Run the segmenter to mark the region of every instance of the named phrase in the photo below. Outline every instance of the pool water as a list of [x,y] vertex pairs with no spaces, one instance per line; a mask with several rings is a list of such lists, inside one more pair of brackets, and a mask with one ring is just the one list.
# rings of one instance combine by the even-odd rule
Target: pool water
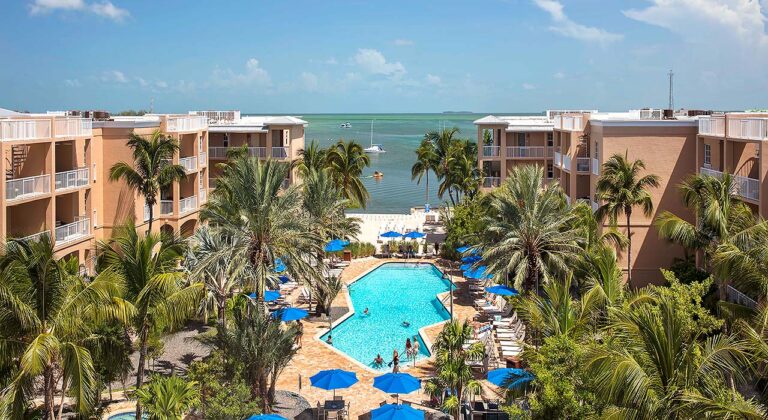
[[[135,412],[130,411],[132,412],[124,412],[109,416],[108,420],[134,420],[135,418]],[[147,419],[149,418],[147,414],[146,413],[142,413],[142,419]]]
[[[419,354],[417,360],[429,356],[430,352],[417,332],[420,328],[449,319],[450,315],[435,295],[448,291],[451,283],[443,279],[440,271],[433,264],[395,263],[386,263],[373,270],[349,286],[349,293],[355,313],[333,328],[333,346],[367,366],[374,368],[373,361],[379,353],[386,363],[378,370],[391,370],[388,364],[392,359],[393,350],[397,349],[400,355],[401,368],[407,362],[405,348],[406,339],[418,337],[419,345]],[[365,307],[369,309],[369,315],[364,314]],[[407,326],[403,325],[404,320],[411,324]],[[320,338],[325,341],[328,333]]]

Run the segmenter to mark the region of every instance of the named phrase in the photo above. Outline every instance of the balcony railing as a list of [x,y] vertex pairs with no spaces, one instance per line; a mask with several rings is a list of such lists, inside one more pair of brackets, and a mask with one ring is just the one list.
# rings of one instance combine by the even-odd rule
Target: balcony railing
[[207,129],[208,125],[208,119],[204,116],[185,116],[181,117],[167,117],[167,126],[166,128],[168,132],[180,132],[197,131]]
[[483,146],[483,157],[499,157],[500,155],[500,146]]
[[179,164],[183,167],[184,167],[185,172],[189,173],[197,171],[197,157],[193,156],[189,157],[180,158],[179,160]]
[[[219,147],[210,147],[209,151],[211,158],[216,159],[227,159],[227,151],[233,150],[240,149],[240,147]],[[248,147],[247,149],[250,157],[266,158],[266,147]]]
[[[742,197],[755,201],[759,201],[759,180],[739,175],[732,175],[734,183],[736,187],[736,193]],[[722,178],[723,172],[717,171],[710,168],[702,167],[700,169],[700,173],[705,174],[720,179]]]
[[58,227],[55,229],[56,241],[56,246],[80,239],[90,235],[90,218],[84,218],[75,222]]
[[592,158],[591,169],[593,174],[597,176],[601,175],[600,174],[600,166],[597,158]]
[[166,215],[173,214],[174,211],[173,206],[173,200],[161,200],[160,203],[160,214],[162,215]]
[[7,180],[6,183],[6,200],[13,200],[20,199],[40,194],[45,194],[50,193],[50,175],[41,175],[31,177]]
[[487,188],[498,187],[499,187],[501,182],[501,178],[499,177],[485,177],[483,181],[483,187]]
[[92,136],[92,120],[84,118],[63,118],[55,120],[55,134],[57,138],[80,137],[88,137]]
[[751,140],[768,140],[768,118],[728,118],[728,137]]
[[[542,146],[508,146],[506,149],[506,158],[543,158],[547,156],[546,154],[547,152],[546,148]],[[549,148],[549,152],[551,152],[551,148]]]
[[560,152],[554,152],[553,163],[554,166],[560,168],[562,168],[562,156]]
[[587,173],[590,172],[590,167],[591,159],[587,157],[577,157],[576,160],[577,172],[583,172]]
[[38,241],[45,235],[50,235],[50,231],[46,230],[41,232],[40,232],[20,238],[20,240],[29,242],[34,241]]
[[0,140],[6,141],[19,140],[23,140],[46,139],[51,137],[51,120],[47,119],[9,119],[5,120],[0,120]]
[[86,186],[89,184],[89,168],[86,167],[57,173],[55,175],[55,191]]
[[196,210],[198,206],[197,196],[189,196],[191,197],[184,198],[180,200],[180,213],[182,214],[190,212]]
[[208,156],[207,158],[207,153],[203,151],[200,151],[199,154],[199,165],[201,168],[207,166]]
[[751,308],[753,310],[757,308],[758,304],[755,300],[745,294],[737,289],[729,285],[727,285],[726,293],[727,301]]
[[582,116],[569,116],[557,115],[554,120],[554,128],[563,130],[578,131],[582,130]]
[[725,134],[725,117],[700,117],[698,122],[699,128],[699,134],[712,136],[716,136],[723,137]]
[[273,147],[271,148],[272,152],[272,158],[277,159],[283,159],[288,157],[288,147]]
[[201,187],[198,192],[199,200],[201,204],[207,201],[207,189]]
[[564,170],[570,171],[572,166],[572,159],[570,155],[565,154],[564,156],[563,154],[563,159],[562,166]]

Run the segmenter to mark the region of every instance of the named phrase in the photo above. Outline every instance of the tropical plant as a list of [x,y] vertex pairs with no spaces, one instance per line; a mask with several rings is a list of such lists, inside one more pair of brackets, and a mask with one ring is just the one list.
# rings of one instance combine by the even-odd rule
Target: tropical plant
[[106,386],[109,392],[109,399],[113,400],[112,383],[119,380],[123,385],[123,391],[125,391],[125,382],[128,375],[133,369],[130,357],[133,350],[131,344],[130,337],[126,335],[126,329],[124,324],[114,320],[96,324],[87,345],[92,357],[95,371],[99,378],[100,389]]
[[299,150],[299,158],[297,162],[297,168],[300,175],[304,178],[306,178],[313,173],[319,172],[325,169],[328,163],[327,159],[328,155],[328,150],[321,147],[318,142],[312,140],[307,148]]
[[451,198],[455,197],[455,202],[459,202],[464,195],[472,199],[479,191],[482,180],[482,173],[477,166],[477,154],[476,149],[472,149],[466,141],[457,141],[452,148],[448,161],[448,172],[444,174],[437,193],[441,195],[448,191]]
[[340,140],[328,151],[327,158],[327,167],[330,174],[342,196],[346,199],[353,205],[365,208],[370,195],[366,188],[362,182],[361,177],[364,169],[370,165],[370,159],[360,144],[352,140],[347,142]]
[[651,217],[653,210],[653,202],[649,192],[649,188],[657,188],[660,184],[660,179],[657,175],[651,174],[640,176],[640,172],[645,170],[645,163],[641,160],[629,161],[626,152],[625,155],[616,154],[612,156],[604,163],[596,185],[597,197],[601,204],[596,211],[596,215],[599,220],[609,219],[612,226],[616,226],[619,216],[623,214],[626,218],[627,244],[627,282],[631,284],[632,247],[631,216],[634,208],[639,206],[646,217]]
[[471,199],[465,198],[451,209],[442,208],[440,212],[440,220],[442,220],[446,231],[446,235],[444,243],[440,250],[442,257],[454,260],[458,259],[459,255],[456,251],[457,248],[466,244],[468,239],[473,240],[484,231],[486,218],[490,214],[489,195],[478,195]]
[[425,197],[425,203],[429,203],[429,172],[432,171],[434,172],[438,163],[438,157],[433,143],[427,140],[423,140],[417,150],[415,151],[417,158],[411,169],[412,180],[417,180],[417,184],[419,184],[424,176],[426,180]]
[[531,294],[521,298],[515,304],[518,313],[536,332],[541,334],[545,337],[556,336],[566,336],[578,339],[589,332],[592,311],[596,308],[598,302],[597,295],[587,293],[578,300],[574,299],[571,293],[571,275],[566,275],[563,281],[550,281],[544,287],[543,297],[536,294]]
[[314,225],[323,240],[338,239],[353,239],[360,233],[360,219],[355,217],[346,217],[345,211],[349,201],[341,197],[333,181],[326,171],[317,171],[309,174],[305,179],[303,185],[303,207],[313,220]]
[[179,151],[179,145],[171,138],[166,137],[160,130],[155,130],[149,138],[145,138],[133,133],[126,144],[132,149],[133,163],[119,162],[111,167],[109,177],[110,181],[117,181],[122,180],[132,189],[144,197],[145,204],[149,209],[148,232],[151,232],[154,217],[154,206],[157,202],[161,190],[170,186],[176,181],[183,180],[186,176],[184,168],[180,165],[172,163],[173,156]]
[[[217,187],[200,212],[201,219],[208,222],[217,233],[229,238],[233,247],[225,252],[242,261],[248,262],[253,281],[246,289],[255,291],[260,298],[268,286],[275,286],[278,282],[278,276],[274,271],[278,258],[286,266],[286,274],[309,283],[321,274],[304,257],[308,255],[319,255],[323,249],[323,239],[317,231],[312,219],[304,209],[301,187],[293,185],[284,190],[280,187],[291,169],[287,163],[269,160],[263,161],[251,158],[241,158],[231,162],[218,181]],[[214,254],[208,254],[207,259],[219,258]],[[208,263],[204,260],[200,260],[204,266]]]
[[64,395],[72,397],[74,410],[85,417],[91,413],[99,399],[97,374],[88,345],[96,324],[109,321],[126,321],[132,313],[130,308],[120,302],[121,284],[112,272],[103,272],[89,281],[79,275],[77,258],[59,259],[54,258],[53,243],[48,235],[42,235],[38,241],[10,240],[4,245],[0,259],[0,363],[8,375],[0,395],[0,419],[26,419],[26,411],[34,396],[36,385],[41,385],[43,401],[43,417],[51,420],[57,417],[54,412],[54,398],[60,385],[61,395],[58,418],[62,417]]
[[318,314],[323,313],[330,317],[331,304],[343,287],[343,283],[338,276],[332,276],[315,283],[313,286],[313,291],[317,299],[317,305],[316,310]]
[[[187,248],[185,243],[181,238],[148,232],[146,236],[140,235],[135,226],[130,224],[118,229],[115,236],[107,242],[100,243],[101,259],[99,265],[116,274],[125,285],[124,298],[136,315],[132,319],[133,328],[137,336],[139,352],[136,379],[136,388],[140,389],[143,384],[147,360],[148,344],[151,335],[164,327],[179,327],[193,314],[201,299],[204,289],[203,283],[195,282],[187,283],[185,273],[179,266]],[[137,403],[136,416],[137,420],[141,419],[141,404]]]
[[[580,255],[580,228],[574,226],[575,215],[569,210],[562,191],[556,182],[544,183],[542,167],[525,165],[513,168],[504,184],[493,192],[489,198],[490,214],[483,218],[484,230],[478,235],[476,249],[482,250],[482,257],[490,272],[510,277],[517,289],[538,290],[540,281],[549,282],[559,274],[569,272],[571,263]],[[467,238],[470,242],[476,238]]]
[[203,360],[196,361],[191,364],[188,371],[189,379],[198,383],[200,391],[200,415],[207,420],[226,420],[247,418],[251,415],[259,413],[260,402],[251,398],[250,389],[244,381],[242,376],[243,362],[225,358],[221,350],[215,350]]
[[164,377],[156,375],[150,379],[148,383],[136,390],[136,396],[138,401],[146,410],[150,420],[182,420],[183,416],[192,408],[199,404],[199,397],[198,384],[193,381],[187,381],[177,376]]

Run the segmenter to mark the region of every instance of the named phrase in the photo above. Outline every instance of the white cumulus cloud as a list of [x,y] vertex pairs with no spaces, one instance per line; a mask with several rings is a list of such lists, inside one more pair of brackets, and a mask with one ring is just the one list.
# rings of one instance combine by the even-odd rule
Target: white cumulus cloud
[[99,3],[94,3],[90,5],[90,10],[94,13],[101,16],[117,21],[121,21],[131,15],[126,9],[119,8],[109,1],[104,1]]
[[434,85],[439,85],[443,82],[442,81],[441,77],[431,74],[427,74],[425,78],[427,84]]
[[373,49],[359,49],[353,60],[361,69],[371,74],[382,75],[393,78],[398,78],[402,76],[407,72],[403,64],[399,62],[393,62],[387,61],[383,54],[377,50]]
[[83,12],[92,13],[119,22],[130,16],[130,14],[127,10],[114,5],[111,1],[107,0],[88,4],[83,0],[34,0],[30,6],[30,13],[33,15],[45,14],[57,11]]
[[223,86],[237,87],[240,86],[269,86],[272,82],[269,73],[261,65],[258,59],[254,58],[249,58],[246,63],[244,71],[240,73],[232,71],[231,69],[218,69],[214,70],[213,78],[216,83]]
[[114,82],[123,84],[128,82],[128,79],[125,74],[121,71],[115,70],[110,70],[112,71],[107,71],[103,73],[101,79],[105,82]]
[[548,13],[552,20],[552,24],[548,29],[564,36],[587,42],[594,42],[605,45],[623,39],[623,35],[609,32],[600,28],[584,25],[573,21],[570,17],[565,14],[563,5],[559,1],[553,0],[533,0],[537,6]]

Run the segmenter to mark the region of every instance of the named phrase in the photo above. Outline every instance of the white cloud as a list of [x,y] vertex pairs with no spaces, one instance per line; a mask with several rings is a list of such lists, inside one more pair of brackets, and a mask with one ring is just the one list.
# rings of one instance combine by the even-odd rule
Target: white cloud
[[535,90],[536,88],[536,86],[532,84],[528,83],[523,83],[522,86],[523,89],[528,90]]
[[442,81],[441,77],[431,74],[427,74],[425,79],[427,83],[427,84],[434,85],[439,85],[443,82]]
[[406,73],[406,70],[402,63],[398,62],[388,62],[382,53],[374,49],[359,49],[353,60],[359,67],[369,73],[374,74],[387,76],[393,78],[398,78],[402,76]]
[[71,87],[79,87],[82,85],[80,81],[77,79],[66,79],[64,82],[66,86]]
[[155,84],[156,87],[163,89],[167,88],[168,86],[167,82],[163,81],[156,81]]
[[395,39],[392,43],[396,46],[411,46],[415,44],[414,41],[407,39]]
[[149,85],[149,83],[144,79],[140,77],[137,77],[136,79],[140,86],[145,87]]
[[110,70],[112,71],[107,71],[102,74],[101,80],[104,82],[114,82],[123,84],[128,82],[128,79],[123,72],[116,70]]
[[553,74],[553,78],[558,79],[563,79],[565,78],[565,74],[564,73],[560,71]]
[[131,15],[126,9],[115,6],[112,2],[107,0],[95,3],[88,4],[81,0],[34,0],[30,7],[30,13],[33,15],[43,14],[58,11],[67,11],[88,12],[120,22]]
[[258,86],[270,86],[272,82],[269,73],[261,67],[259,60],[255,58],[250,58],[246,63],[244,72],[240,73],[236,73],[230,69],[223,70],[218,68],[214,70],[213,76],[214,82],[220,85],[234,87],[249,86],[253,85]]
[[302,72],[300,76],[301,84],[303,88],[307,91],[314,92],[318,90],[320,86],[318,76],[310,72]]
[[561,2],[554,0],[533,0],[537,6],[549,14],[554,23],[548,29],[564,36],[587,42],[594,42],[605,45],[623,39],[623,35],[609,32],[603,29],[584,25],[571,20],[565,13]]

